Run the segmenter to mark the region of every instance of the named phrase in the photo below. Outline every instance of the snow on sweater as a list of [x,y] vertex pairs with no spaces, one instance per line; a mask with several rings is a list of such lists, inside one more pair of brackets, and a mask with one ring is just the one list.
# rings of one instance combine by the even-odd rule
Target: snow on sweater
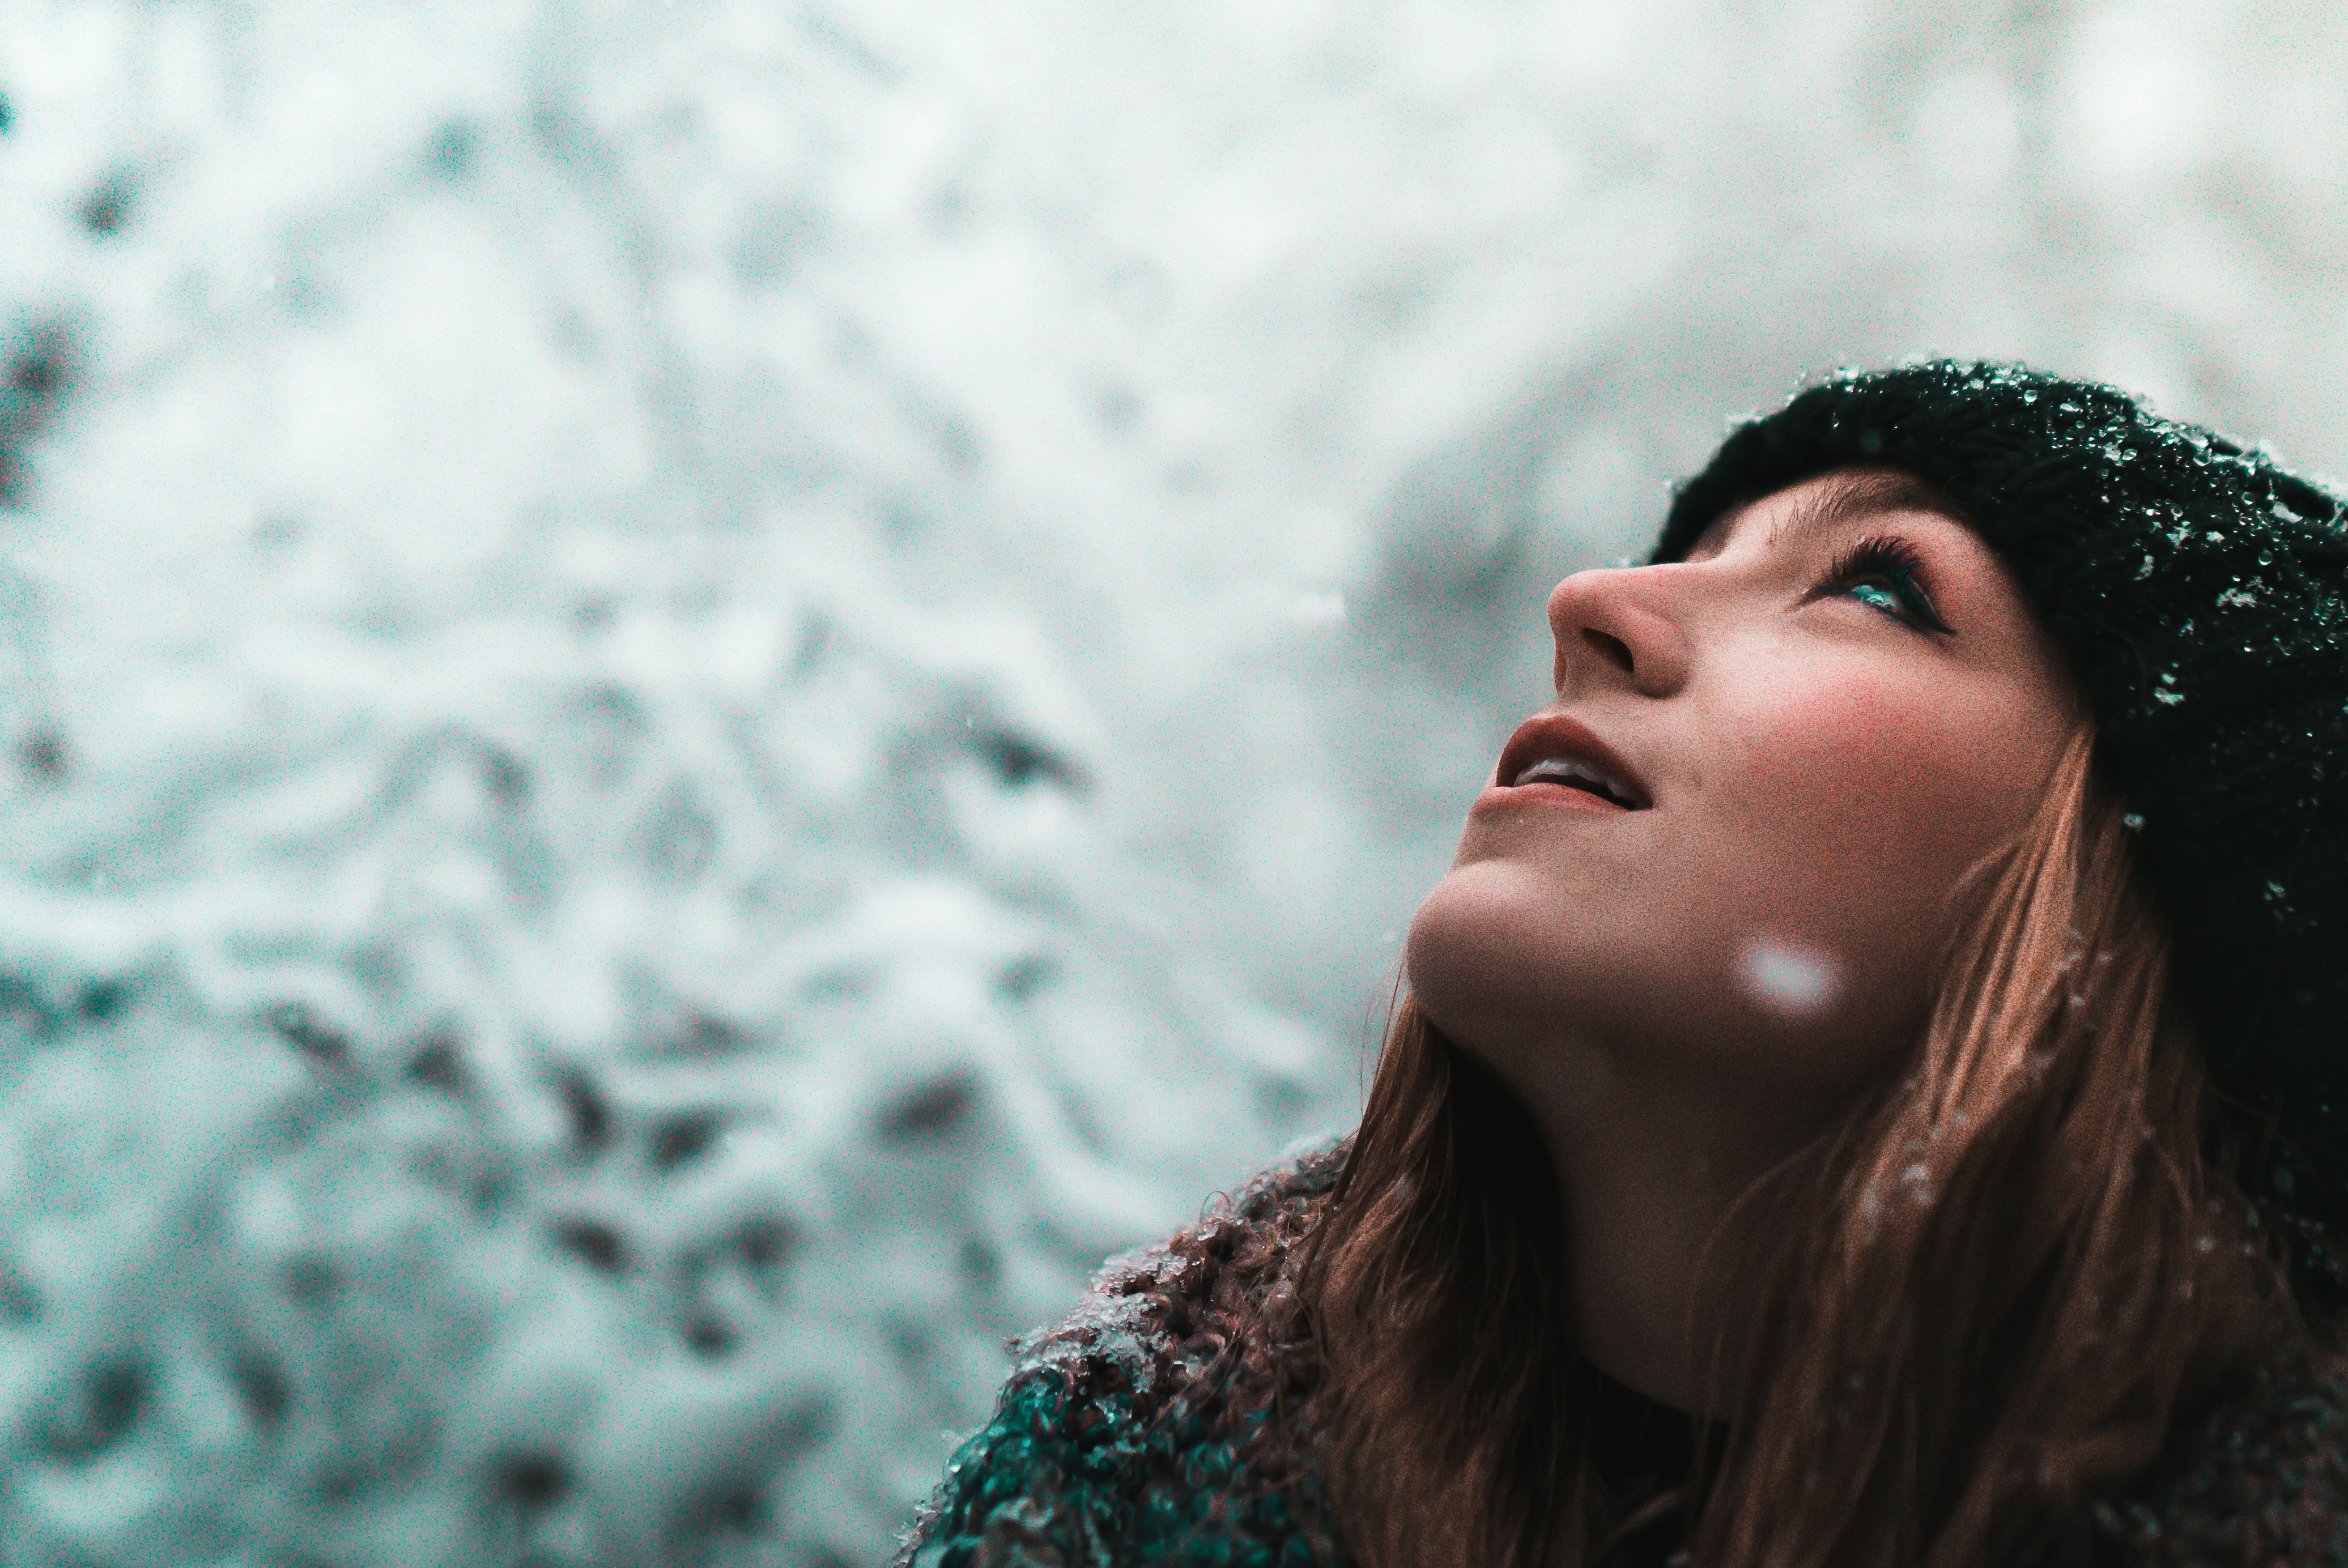
[[[1319,1368],[1292,1303],[1300,1246],[1343,1166],[1344,1143],[1271,1169],[1163,1243],[1110,1260],[1066,1321],[1023,1342],[991,1421],[959,1448],[941,1485],[910,1528],[894,1568],[1309,1568],[1350,1563],[1312,1452],[1311,1399]],[[2167,1457],[2130,1495],[2093,1505],[2101,1561],[2119,1568],[2348,1568],[2348,1368],[2338,1356],[2297,1358],[2256,1378],[2238,1399],[2179,1434]]]

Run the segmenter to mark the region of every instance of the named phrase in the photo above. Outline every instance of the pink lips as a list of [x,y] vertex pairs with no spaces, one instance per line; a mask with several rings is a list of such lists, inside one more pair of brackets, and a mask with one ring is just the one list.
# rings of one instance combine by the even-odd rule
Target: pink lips
[[1622,756],[1581,722],[1564,714],[1543,714],[1528,721],[1517,730],[1504,748],[1488,798],[1537,799],[1608,812],[1637,811],[1652,807],[1652,796],[1642,776]]

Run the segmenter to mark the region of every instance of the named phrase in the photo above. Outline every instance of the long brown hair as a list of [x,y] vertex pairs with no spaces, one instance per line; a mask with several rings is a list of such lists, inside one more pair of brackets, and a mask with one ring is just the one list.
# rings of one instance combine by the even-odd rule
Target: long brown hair
[[2083,1554],[2083,1503],[2147,1469],[2172,1429],[2297,1327],[2282,1266],[2235,1184],[2190,1034],[2168,1001],[2167,938],[2131,879],[2122,808],[2093,777],[2091,731],[2073,738],[2025,831],[1965,879],[1928,1028],[1908,1064],[1741,1197],[1719,1236],[1769,1236],[1769,1246],[1713,1246],[1699,1297],[1756,1304],[1690,1346],[1707,1408],[1725,1418],[1690,1485],[1629,1521],[1613,1518],[1588,1453],[1566,1285],[1562,1207],[1553,1167],[1528,1115],[1488,1071],[1452,1046],[1406,999],[1396,1010],[1346,1170],[1313,1241],[1304,1283],[1325,1366],[1322,1440],[1353,1549],[1370,1568],[1559,1568],[1603,1563],[1611,1544],[1661,1508],[1687,1508],[1694,1563],[1742,1568],[2066,1563]]

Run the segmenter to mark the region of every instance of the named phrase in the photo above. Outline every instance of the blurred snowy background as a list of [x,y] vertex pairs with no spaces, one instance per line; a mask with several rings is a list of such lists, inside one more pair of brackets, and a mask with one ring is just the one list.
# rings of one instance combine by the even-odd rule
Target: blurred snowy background
[[1543,697],[1542,592],[1560,572],[1634,554],[1725,421],[1827,366],[1933,350],[2024,356],[2116,379],[2319,469],[2348,468],[2348,12],[2327,0],[2100,4],[1433,0],[8,0],[0,12],[0,1556],[10,1568],[871,1565],[992,1392],[1004,1339],[1058,1313],[1091,1266],[1352,1109],[1402,925],[1506,729]]

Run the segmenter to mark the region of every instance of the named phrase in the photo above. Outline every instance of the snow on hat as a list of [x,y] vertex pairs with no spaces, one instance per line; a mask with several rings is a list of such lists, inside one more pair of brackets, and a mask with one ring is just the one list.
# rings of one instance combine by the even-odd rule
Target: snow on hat
[[1706,466],[1678,491],[1653,559],[1680,559],[1706,525],[1737,504],[1839,466],[1878,464],[1936,485],[2012,567],[2039,619],[2063,650],[2097,725],[2097,767],[2124,798],[2141,869],[2173,932],[2175,986],[2198,1030],[2214,1085],[2238,1107],[2244,1189],[2296,1222],[2295,1267],[2307,1286],[2348,1285],[2339,1244],[2348,1240],[2348,505],[2258,451],[2157,415],[2123,392],[2013,365],[1938,362],[1836,376],[1732,432]]

